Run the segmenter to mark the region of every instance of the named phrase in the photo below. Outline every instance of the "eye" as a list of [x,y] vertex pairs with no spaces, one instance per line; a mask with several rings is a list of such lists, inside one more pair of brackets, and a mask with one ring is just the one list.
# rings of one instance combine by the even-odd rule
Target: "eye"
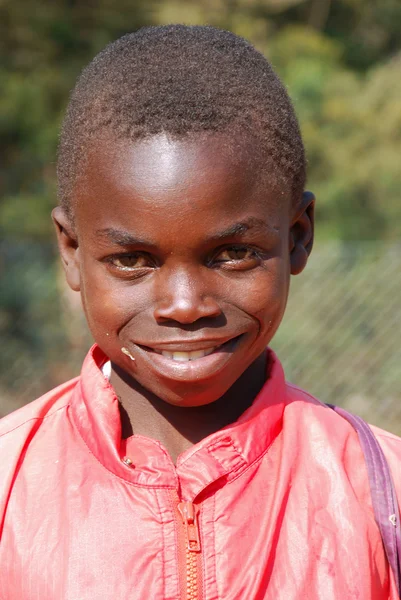
[[218,255],[219,261],[241,260],[252,257],[254,253],[251,249],[243,247],[232,247],[224,250]]
[[139,253],[132,253],[130,254],[122,255],[118,255],[110,257],[107,262],[117,269],[124,271],[131,271],[139,269],[151,268],[154,266],[149,256]]
[[214,263],[224,268],[243,270],[251,269],[252,268],[260,263],[261,256],[256,249],[245,246],[230,246],[223,249],[215,256]]

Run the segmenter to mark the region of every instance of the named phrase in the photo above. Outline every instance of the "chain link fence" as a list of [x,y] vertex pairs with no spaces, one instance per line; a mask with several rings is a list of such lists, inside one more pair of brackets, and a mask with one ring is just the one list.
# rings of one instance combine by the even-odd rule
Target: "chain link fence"
[[322,400],[343,406],[374,424],[401,436],[401,245],[385,245],[374,243],[356,243],[344,245],[326,244],[317,245],[312,254],[309,265],[303,274],[293,279],[286,315],[272,346],[284,364],[287,379],[305,389]]
[[[343,406],[375,424],[401,436],[401,245],[387,245],[375,243],[317,244],[306,271],[300,276],[293,278],[287,312],[272,345],[283,363],[288,379],[323,400]],[[32,400],[56,385],[79,373],[81,362],[91,342],[85,323],[78,295],[70,292],[66,288],[53,246],[22,243],[4,244],[0,249],[0,268],[1,272],[0,329],[3,349],[0,358],[0,416]]]

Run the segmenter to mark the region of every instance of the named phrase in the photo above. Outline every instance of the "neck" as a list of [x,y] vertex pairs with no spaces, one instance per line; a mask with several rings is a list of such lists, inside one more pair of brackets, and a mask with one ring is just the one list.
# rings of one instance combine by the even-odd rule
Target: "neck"
[[266,359],[268,355],[265,351],[248,368],[229,390],[219,399],[209,404],[197,407],[182,407],[170,404],[151,394],[135,381],[127,377],[123,371],[113,364],[110,381],[120,401],[120,409],[123,438],[127,438],[134,434],[138,434],[158,440],[166,448],[174,462],[180,454],[196,443],[213,433],[236,421],[251,404],[263,386],[266,380]]

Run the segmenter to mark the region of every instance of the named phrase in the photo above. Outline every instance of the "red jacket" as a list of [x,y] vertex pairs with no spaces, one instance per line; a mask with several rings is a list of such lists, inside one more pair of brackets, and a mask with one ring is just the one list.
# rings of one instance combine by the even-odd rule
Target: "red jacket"
[[[346,421],[303,391],[285,383],[282,368],[276,358],[266,384],[250,408],[235,423],[201,441],[179,457],[176,467],[160,443],[137,435],[122,442],[117,398],[99,368],[107,358],[95,346],[85,360],[81,376],[0,421],[0,599],[5,600],[174,600],[188,598],[200,600],[395,600],[397,596],[373,515],[365,464],[356,434]],[[401,439],[374,429],[390,463],[400,493],[401,471]]]

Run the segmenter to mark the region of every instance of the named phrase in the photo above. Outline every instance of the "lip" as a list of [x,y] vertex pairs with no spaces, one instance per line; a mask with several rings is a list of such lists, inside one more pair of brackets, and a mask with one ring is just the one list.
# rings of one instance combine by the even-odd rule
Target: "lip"
[[161,351],[178,352],[192,352],[198,350],[207,350],[221,346],[233,339],[235,339],[240,336],[233,337],[229,337],[217,339],[203,339],[182,341],[182,340],[154,343],[156,344],[142,344],[136,343],[136,345],[148,351],[163,352]]
[[[217,375],[226,365],[231,359],[234,353],[238,351],[242,345],[245,336],[242,334],[228,340],[194,340],[189,342],[158,344],[151,347],[136,344],[136,354],[146,362],[147,367],[158,375],[171,380],[190,382],[198,382]],[[165,357],[153,349],[171,351],[173,347],[177,351],[188,352],[196,350],[212,348],[216,346],[216,350],[210,354],[192,361],[181,362]]]

